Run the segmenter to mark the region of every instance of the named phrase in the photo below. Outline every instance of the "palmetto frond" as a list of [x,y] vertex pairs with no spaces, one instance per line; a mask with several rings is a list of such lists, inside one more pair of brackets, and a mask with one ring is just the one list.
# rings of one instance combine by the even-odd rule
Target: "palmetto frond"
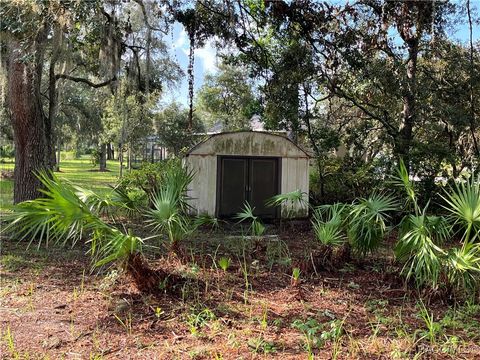
[[442,270],[442,258],[447,254],[436,244],[446,240],[449,236],[451,232],[451,227],[444,218],[431,216],[427,216],[425,208],[421,215],[410,215],[404,218],[400,226],[399,240],[395,248],[395,254],[398,260],[406,262],[401,272],[409,279],[413,277],[418,286],[428,283],[433,286],[437,285],[440,274]]
[[279,206],[286,203],[295,204],[308,204],[308,194],[298,189],[294,191],[288,193],[280,194],[274,196],[268,199],[265,203],[266,205],[271,207],[275,206]]
[[92,212],[88,205],[83,202],[76,194],[75,188],[69,183],[65,181],[61,181],[52,173],[41,172],[37,175],[44,187],[41,191],[46,196],[33,200],[24,202],[14,206],[11,213],[5,219],[8,224],[5,231],[14,233],[16,237],[20,240],[30,239],[29,245],[36,240],[40,246],[43,241],[47,242],[51,240],[55,242],[61,241],[65,242],[69,241],[74,242],[81,238],[83,234],[103,227],[101,220]]
[[387,231],[387,222],[389,218],[389,213],[398,210],[398,204],[394,198],[388,195],[374,193],[365,199],[360,199],[360,201],[352,205],[348,216],[349,220],[348,232],[348,236],[354,248],[363,254],[373,251],[378,248]]
[[182,239],[190,233],[190,221],[182,211],[180,204],[180,200],[177,196],[176,190],[168,187],[163,187],[154,195],[153,202],[153,208],[147,212],[147,224],[151,226],[156,231],[167,234],[170,242],[173,243]]
[[316,208],[313,213],[312,224],[316,238],[321,244],[329,246],[338,246],[344,244],[346,240],[346,237],[344,233],[343,224],[344,221],[342,216],[344,215],[346,207],[344,204],[337,203],[332,205],[324,205]]
[[446,203],[445,209],[449,212],[454,224],[462,226],[464,231],[463,236],[463,242],[472,242],[480,238],[480,176],[476,177],[472,176],[469,180],[455,184],[455,187],[450,189],[450,192],[447,192],[443,198]]
[[169,169],[165,175],[164,181],[153,196],[153,208],[147,212],[147,222],[154,230],[167,234],[170,242],[173,243],[182,239],[193,231],[193,227],[190,220],[187,215],[189,206],[187,202],[187,187],[193,178],[193,173],[183,168],[177,166]]
[[53,173],[41,172],[38,176],[44,187],[43,191],[44,197],[14,205],[7,219],[8,224],[5,230],[18,239],[30,239],[29,245],[34,242],[38,242],[39,247],[43,242],[55,241],[65,244],[69,242],[73,244],[83,237],[87,238],[90,245],[90,253],[98,265],[117,260],[127,255],[127,250],[136,251],[137,247],[125,247],[126,241],[131,241],[134,237],[124,234],[117,229],[106,224],[95,211],[103,208],[101,198],[92,192],[73,185],[66,181],[58,179]]
[[250,221],[250,226],[249,230],[250,230],[253,236],[261,236],[265,231],[265,227],[257,216],[254,215],[254,210],[246,200],[242,211],[236,214],[235,217],[239,222]]
[[408,171],[403,160],[401,159],[398,166],[397,171],[397,176],[393,176],[393,184],[403,189],[407,195],[406,202],[406,206],[412,204],[417,215],[421,212],[418,206],[417,201],[414,183],[410,179]]
[[112,228],[104,234],[103,243],[101,247],[91,255],[96,259],[94,266],[102,266],[120,259],[127,259],[131,255],[141,251],[141,246],[143,243],[142,239],[131,234],[132,233],[125,234],[118,230],[113,228]]
[[458,288],[469,290],[476,290],[480,281],[480,247],[478,244],[466,243],[465,245],[459,248],[450,249],[445,259],[445,264],[448,281],[453,284]]

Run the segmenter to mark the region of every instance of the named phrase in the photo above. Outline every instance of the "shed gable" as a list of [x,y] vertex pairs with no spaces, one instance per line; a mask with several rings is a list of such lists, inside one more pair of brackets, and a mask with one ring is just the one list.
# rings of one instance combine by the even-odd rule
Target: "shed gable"
[[288,158],[308,158],[308,154],[290,140],[282,136],[269,133],[245,131],[241,132],[223,133],[215,135],[200,143],[190,150],[189,155],[198,155],[202,156],[215,155],[248,156],[266,156]]

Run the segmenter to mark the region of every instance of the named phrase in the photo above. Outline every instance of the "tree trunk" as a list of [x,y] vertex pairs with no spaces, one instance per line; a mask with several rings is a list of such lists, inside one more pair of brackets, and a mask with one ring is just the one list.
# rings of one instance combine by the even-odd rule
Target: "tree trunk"
[[107,160],[114,160],[114,149],[111,143],[108,143],[107,146]]
[[132,156],[131,145],[129,144],[127,148],[127,167],[128,171],[131,171],[132,165]]
[[60,141],[58,141],[57,146],[57,154],[55,167],[55,171],[60,171],[61,152],[61,145]]
[[42,196],[38,189],[42,186],[35,174],[49,168],[44,118],[40,96],[40,85],[41,63],[43,59],[42,49],[38,46],[35,56],[35,63],[24,59],[25,54],[22,50],[22,45],[17,42],[11,42],[8,67],[8,101],[14,135],[15,151],[14,192],[14,203],[30,200]]
[[403,17],[403,21],[399,22],[397,26],[399,33],[407,48],[408,54],[408,58],[406,64],[406,83],[402,90],[403,111],[402,112],[402,122],[395,140],[394,141],[394,152],[397,158],[402,158],[408,170],[410,170],[410,152],[413,140],[413,128],[416,118],[417,75],[417,62],[419,50],[419,39],[421,38],[422,28],[415,29],[415,25],[411,17],[413,16],[412,3],[406,2],[402,4]]
[[120,165],[119,173],[119,177],[122,178],[123,174],[123,144],[120,144],[119,148],[118,157]]
[[102,172],[106,171],[107,169],[107,161],[106,163],[107,157],[107,145],[105,144],[101,144],[99,154],[99,171]]
[[45,132],[48,164],[51,169],[56,168],[55,143],[55,138],[53,129],[56,116],[57,116],[59,96],[57,85],[57,81],[55,72],[55,68],[61,52],[62,36],[62,31],[59,25],[53,27],[52,50],[49,67],[48,85],[49,103],[47,116],[45,116]]
[[176,275],[168,274],[161,269],[155,270],[151,269],[141,254],[137,253],[133,253],[127,258],[126,265],[126,270],[134,282],[138,290],[144,293],[152,293],[159,292],[162,290],[169,290],[174,283],[178,281]]

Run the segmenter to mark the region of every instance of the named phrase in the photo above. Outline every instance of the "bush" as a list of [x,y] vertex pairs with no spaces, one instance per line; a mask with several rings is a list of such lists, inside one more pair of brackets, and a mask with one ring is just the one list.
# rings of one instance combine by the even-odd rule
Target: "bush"
[[367,197],[375,189],[382,189],[384,183],[385,163],[381,160],[376,160],[370,163],[356,163],[348,158],[328,158],[324,160],[321,160],[322,176],[320,175],[318,166],[312,167],[310,174],[310,186],[311,198],[314,205],[323,204],[331,204],[337,202],[349,203],[360,197]]
[[0,147],[0,157],[4,158],[4,157],[8,158],[12,158],[15,157],[15,149],[13,145],[9,144],[5,145]]
[[[406,208],[414,211],[414,214],[408,213],[401,222],[398,241],[395,250],[396,259],[404,263],[402,273],[408,279],[413,280],[418,287],[429,286],[434,289],[442,284],[450,293],[460,293],[466,295],[476,294],[480,286],[480,247],[477,241],[480,228],[480,177],[476,179],[473,175],[470,180],[457,183],[450,191],[445,191],[443,208],[449,212],[449,217],[427,215],[427,206],[421,210],[418,204],[416,189],[410,179],[404,163],[400,162],[397,181],[404,189],[407,195]],[[446,250],[441,247],[443,243],[454,238],[456,228],[456,233],[461,235],[462,245]]]
[[153,199],[155,193],[161,184],[165,181],[166,175],[169,171],[173,171],[182,167],[181,163],[179,159],[171,159],[153,163],[143,163],[139,169],[135,169],[125,174],[118,184],[119,187],[130,190],[138,189],[142,190],[147,194],[149,198]]

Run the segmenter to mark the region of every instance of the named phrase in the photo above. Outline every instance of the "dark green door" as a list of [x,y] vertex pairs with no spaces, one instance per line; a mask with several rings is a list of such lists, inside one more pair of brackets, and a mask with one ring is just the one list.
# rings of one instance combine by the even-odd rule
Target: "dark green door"
[[278,193],[279,183],[278,158],[251,157],[219,157],[219,179],[217,196],[218,198],[217,207],[218,216],[223,217],[231,217],[241,211],[247,200],[254,209],[254,214],[266,218],[272,218],[276,217],[277,208],[265,207],[265,201]]

